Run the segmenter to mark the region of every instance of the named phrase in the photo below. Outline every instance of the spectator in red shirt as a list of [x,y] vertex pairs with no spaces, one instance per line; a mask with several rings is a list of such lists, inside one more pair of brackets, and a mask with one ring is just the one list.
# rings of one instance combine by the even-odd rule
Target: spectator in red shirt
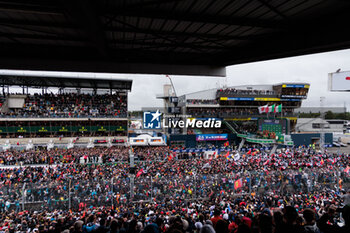
[[219,220],[223,220],[222,216],[221,218],[220,215],[220,210],[216,209],[214,211],[214,216],[215,217],[211,218],[212,224],[213,222],[213,226],[215,229],[216,224]]

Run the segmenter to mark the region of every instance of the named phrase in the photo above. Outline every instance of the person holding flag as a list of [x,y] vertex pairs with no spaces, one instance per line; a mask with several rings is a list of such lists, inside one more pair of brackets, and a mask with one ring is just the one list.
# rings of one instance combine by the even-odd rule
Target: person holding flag
[[142,167],[138,172],[137,171],[136,178],[137,178],[143,174],[144,174],[144,171]]
[[349,173],[350,171],[350,166],[347,166],[346,170],[345,168],[344,171],[345,173]]
[[234,189],[236,190],[240,188],[242,188],[242,178],[239,179],[234,182]]

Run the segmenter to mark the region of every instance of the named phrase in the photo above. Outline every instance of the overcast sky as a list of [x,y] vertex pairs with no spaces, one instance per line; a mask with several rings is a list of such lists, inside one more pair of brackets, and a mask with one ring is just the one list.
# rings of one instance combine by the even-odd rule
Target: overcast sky
[[[343,71],[350,71],[350,50],[341,50],[332,52],[278,59],[260,62],[249,63],[240,65],[235,65],[227,67],[227,85],[231,86],[247,84],[249,85],[256,84],[274,84],[282,82],[306,82],[311,84],[308,99],[303,101],[303,106],[320,106],[320,97],[325,97],[324,106],[343,107],[345,102],[348,109],[350,109],[350,92],[340,93],[328,91],[328,73],[334,72],[340,68]],[[138,110],[144,106],[148,107],[153,106],[162,106],[162,101],[156,99],[155,94],[162,94],[162,86],[170,81],[163,75],[121,75],[124,77],[130,77],[134,80],[132,90],[129,96],[129,110]],[[221,77],[175,76],[171,76],[178,95],[217,87],[225,84],[225,78]]]
[[[293,57],[231,66],[227,67],[227,78],[221,77],[185,76],[171,76],[178,96],[184,94],[207,89],[223,86],[227,80],[227,86],[261,84],[274,84],[284,82],[306,82],[311,84],[308,99],[303,101],[303,106],[320,106],[320,97],[325,97],[325,101],[324,106],[343,107],[345,102],[348,109],[350,109],[350,92],[344,93],[328,92],[328,73],[333,72],[340,68],[343,71],[350,71],[350,50],[337,51],[310,55]],[[156,94],[162,94],[164,84],[170,83],[168,79],[163,75],[114,74],[102,74],[80,73],[79,76],[88,76],[111,77],[127,79],[133,79],[132,91],[129,95],[129,110],[139,110],[143,107],[161,107],[163,104],[162,100],[156,100]],[[52,73],[62,75],[62,72],[49,72]],[[37,72],[42,74],[43,72]]]

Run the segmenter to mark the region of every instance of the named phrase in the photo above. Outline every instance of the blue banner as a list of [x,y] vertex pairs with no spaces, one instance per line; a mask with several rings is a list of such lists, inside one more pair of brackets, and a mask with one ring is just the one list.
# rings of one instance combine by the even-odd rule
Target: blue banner
[[228,138],[228,134],[199,134],[201,135],[196,135],[196,141],[216,141],[227,140]]
[[303,84],[285,84],[285,87],[290,88],[305,88],[305,85]]
[[232,100],[247,101],[254,101],[254,98],[242,97],[227,97],[227,100]]
[[281,101],[301,101],[301,99],[281,99]]
[[232,149],[230,148],[224,149],[226,148],[218,148],[220,149],[210,148],[206,148],[198,149],[192,148],[189,148],[185,149],[180,149],[174,150],[174,149],[171,151],[178,153],[185,153],[194,152],[198,153],[206,151],[215,151],[217,150],[218,152],[219,153],[225,151],[232,151]]

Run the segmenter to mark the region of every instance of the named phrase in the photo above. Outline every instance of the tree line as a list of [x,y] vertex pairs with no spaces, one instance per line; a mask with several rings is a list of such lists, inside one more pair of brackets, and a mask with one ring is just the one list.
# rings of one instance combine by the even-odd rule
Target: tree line
[[[335,119],[350,120],[350,112],[338,113],[334,113],[331,111],[327,111],[325,114],[325,119]],[[321,114],[320,112],[316,113],[311,113],[312,112],[308,113],[300,113],[299,116],[301,118],[317,118],[321,116]]]

